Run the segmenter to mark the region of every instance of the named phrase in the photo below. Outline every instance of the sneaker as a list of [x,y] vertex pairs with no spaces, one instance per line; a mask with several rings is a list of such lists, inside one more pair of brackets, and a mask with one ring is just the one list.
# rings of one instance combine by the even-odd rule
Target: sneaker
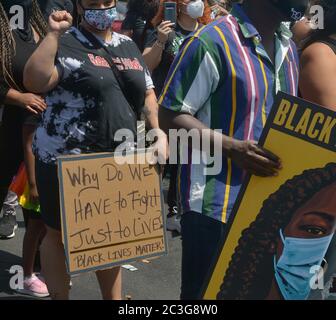
[[14,212],[7,210],[8,211],[4,212],[3,216],[0,220],[0,238],[3,239],[9,239],[14,237],[15,235],[15,231],[17,230],[18,226],[16,219],[16,217],[15,212]]
[[[178,214],[174,213],[170,213],[167,215],[167,219],[166,228],[168,231],[175,231],[181,234],[181,222],[180,224],[181,216]],[[173,212],[177,212],[178,211],[173,209]]]
[[24,282],[24,288],[22,289],[17,289],[17,292],[23,294],[41,298],[48,297],[49,293],[46,285],[45,282],[40,279],[35,275],[33,275],[30,277],[25,279]]

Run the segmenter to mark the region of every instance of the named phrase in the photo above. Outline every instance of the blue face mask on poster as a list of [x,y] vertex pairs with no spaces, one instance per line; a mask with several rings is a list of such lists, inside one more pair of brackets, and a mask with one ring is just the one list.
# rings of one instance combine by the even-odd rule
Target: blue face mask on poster
[[104,31],[112,27],[113,22],[116,20],[117,16],[117,11],[116,6],[105,9],[84,9],[84,15],[83,17],[86,22],[97,30]]
[[320,238],[310,239],[287,237],[285,239],[281,229],[280,234],[284,246],[282,254],[277,263],[274,255],[274,261],[275,277],[279,288],[285,300],[306,300],[308,297],[311,289],[310,286],[310,282],[314,274],[310,273],[311,267],[316,265],[321,266],[324,257],[327,251],[333,237],[333,233],[332,235]]

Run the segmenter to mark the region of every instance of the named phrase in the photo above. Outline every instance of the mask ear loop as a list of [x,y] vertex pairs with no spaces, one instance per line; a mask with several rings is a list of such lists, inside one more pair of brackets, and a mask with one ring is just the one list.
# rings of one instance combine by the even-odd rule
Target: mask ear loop
[[[285,243],[285,239],[281,228],[279,231],[279,232],[281,239],[283,243],[284,245]],[[277,263],[276,258],[276,254],[274,254],[274,270],[276,270]]]

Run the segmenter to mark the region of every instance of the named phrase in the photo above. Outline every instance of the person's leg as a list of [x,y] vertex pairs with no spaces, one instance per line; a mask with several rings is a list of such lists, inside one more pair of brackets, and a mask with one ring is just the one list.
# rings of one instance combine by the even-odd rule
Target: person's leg
[[40,238],[38,243],[38,247],[36,252],[34,264],[34,270],[39,270],[42,275],[43,275],[42,267],[41,266],[40,251],[40,247],[43,240],[46,234],[46,228],[44,224],[43,225],[43,230],[41,234],[40,233]]
[[34,212],[30,212],[29,210],[23,209],[27,220],[27,228],[24,236],[23,243],[23,262],[24,276],[27,277],[32,276],[34,272],[34,263],[40,240],[42,235],[45,231],[45,227],[43,222],[41,219],[37,219],[29,218],[29,216],[35,214]]
[[176,164],[169,164],[166,170],[170,173],[169,186],[167,198],[168,209],[167,222],[167,230],[171,231],[175,231],[179,233],[181,233],[181,226],[180,219],[181,221],[180,207],[178,199],[177,185],[177,181],[178,165]]
[[169,164],[169,170],[168,168],[170,175],[169,186],[167,198],[167,203],[170,209],[171,208],[178,208],[177,191],[177,179],[178,165],[176,164]]
[[46,234],[40,247],[41,257],[41,261],[43,273],[51,298],[57,300],[64,300],[69,298],[69,287],[70,277],[67,273],[66,266],[66,261],[61,232],[59,193],[59,186],[56,165],[51,165],[36,161],[36,179],[39,195],[41,210],[41,216],[46,228]]
[[65,300],[69,299],[69,287],[70,277],[67,273],[65,261],[65,257],[64,246],[63,247],[61,232],[57,230],[47,227],[47,231],[40,248],[41,254],[41,259],[43,271],[43,276],[45,279],[50,295],[53,300]]
[[116,267],[111,269],[98,271],[97,270],[96,274],[100,287],[103,299],[106,300],[122,300],[122,272],[120,267]]
[[25,236],[24,236],[22,253],[23,253],[24,284],[23,289],[17,289],[21,294],[25,294],[30,295],[36,297],[45,297],[50,296],[46,285],[43,280],[38,277],[34,272],[34,262],[40,238],[43,233],[45,228],[42,220],[36,217],[36,213],[30,210],[23,209],[25,220],[27,222]]
[[182,215],[181,226],[182,224],[182,274],[181,297],[182,300],[190,300],[201,299],[202,291],[203,287],[208,276],[209,272],[225,231],[225,224],[222,223],[199,213],[189,212]]

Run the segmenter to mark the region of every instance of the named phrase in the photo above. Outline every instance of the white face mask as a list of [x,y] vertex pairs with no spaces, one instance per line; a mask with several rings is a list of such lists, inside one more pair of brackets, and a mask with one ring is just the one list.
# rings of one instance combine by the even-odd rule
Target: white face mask
[[197,19],[203,16],[204,12],[204,4],[202,0],[195,0],[197,1],[193,1],[188,4],[186,9],[187,13],[191,18],[196,19]]

